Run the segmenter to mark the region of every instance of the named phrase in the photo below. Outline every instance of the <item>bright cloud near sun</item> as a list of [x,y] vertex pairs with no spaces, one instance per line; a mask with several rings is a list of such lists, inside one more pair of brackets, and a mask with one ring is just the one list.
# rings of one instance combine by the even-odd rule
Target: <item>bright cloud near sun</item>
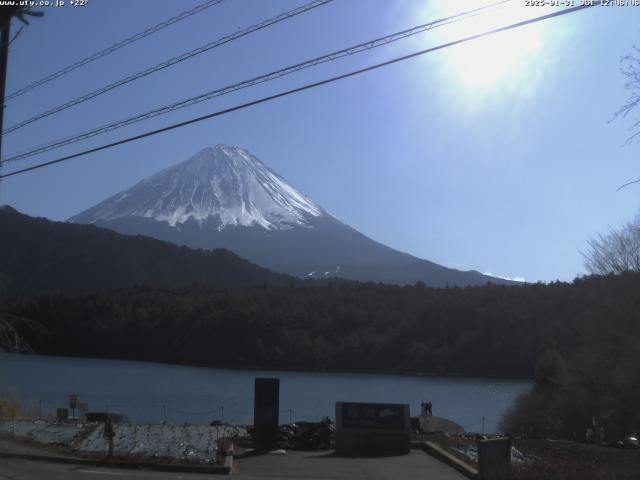
[[[560,27],[556,20],[551,19],[480,38],[444,49],[440,54],[446,69],[452,76],[451,80],[459,83],[467,90],[488,93],[492,90],[517,87],[525,90],[534,88],[549,59],[550,29]],[[436,28],[424,34],[420,39],[427,45],[434,45],[452,41],[552,12],[556,8],[548,7],[526,7],[523,2],[518,0],[504,3],[447,25]],[[449,1],[438,0],[422,3],[418,16],[421,22],[446,17],[494,3],[483,0],[463,0]]]

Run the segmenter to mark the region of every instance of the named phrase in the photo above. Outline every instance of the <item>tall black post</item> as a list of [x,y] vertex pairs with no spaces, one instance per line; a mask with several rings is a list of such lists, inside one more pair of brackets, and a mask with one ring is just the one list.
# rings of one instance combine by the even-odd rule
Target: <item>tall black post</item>
[[5,92],[6,78],[8,58],[8,53],[11,18],[8,18],[2,30],[0,41],[0,157],[1,159],[2,147],[2,142],[3,120],[4,114]]
[[254,437],[256,449],[260,451],[267,451],[277,449],[277,444],[279,417],[279,379],[275,378],[255,378],[255,385],[254,408]]

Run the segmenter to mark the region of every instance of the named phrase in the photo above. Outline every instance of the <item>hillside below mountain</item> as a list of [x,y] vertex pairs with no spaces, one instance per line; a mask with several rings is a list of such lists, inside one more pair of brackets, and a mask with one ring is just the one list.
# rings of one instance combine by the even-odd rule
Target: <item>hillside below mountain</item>
[[78,225],[27,216],[8,206],[2,206],[0,210],[0,289],[13,293],[38,293],[50,291],[85,291],[98,288],[123,287],[142,285],[177,287],[198,284],[216,287],[235,287],[269,285],[286,285],[296,282],[294,278],[272,272],[243,259],[228,250],[195,250],[142,236],[123,235],[110,230],[90,225]]

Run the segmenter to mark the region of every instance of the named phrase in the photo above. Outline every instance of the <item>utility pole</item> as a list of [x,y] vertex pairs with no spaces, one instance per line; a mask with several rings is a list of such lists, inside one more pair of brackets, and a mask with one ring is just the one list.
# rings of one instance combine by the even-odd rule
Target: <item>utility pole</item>
[[[0,27],[2,30],[0,36],[0,159],[2,155],[2,143],[3,137],[2,132],[4,129],[3,124],[5,104],[5,92],[8,57],[8,49],[10,42],[10,31],[11,21],[14,16],[27,26],[30,23],[23,17],[27,16],[36,17],[42,17],[45,13],[31,11],[31,7],[18,5],[17,1],[12,5],[0,7]],[[2,162],[0,162],[0,174],[2,169]]]
[[[2,154],[2,139],[3,123],[5,103],[5,91],[8,56],[8,50],[10,39],[10,33],[11,17],[8,17],[2,29],[0,37],[0,159]],[[0,163],[0,174],[2,169],[2,163]]]

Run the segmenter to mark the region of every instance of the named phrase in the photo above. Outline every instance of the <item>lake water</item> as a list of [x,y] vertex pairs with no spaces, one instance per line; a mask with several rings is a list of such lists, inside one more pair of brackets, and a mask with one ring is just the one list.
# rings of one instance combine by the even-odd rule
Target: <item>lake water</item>
[[412,416],[419,414],[421,401],[432,401],[434,415],[448,418],[460,424],[470,431],[482,432],[483,418],[485,432],[494,433],[501,417],[517,396],[531,388],[531,381],[433,377],[429,378],[393,375],[320,373],[214,369],[128,361],[7,354],[0,354],[0,396],[8,395],[18,400],[36,414],[52,412],[56,407],[67,407],[68,394],[78,394],[79,401],[88,402],[91,411],[106,411],[126,413],[132,421],[142,423],[158,423],[164,420],[171,423],[207,423],[216,419],[245,424],[252,424],[254,377],[280,377],[280,421],[317,420],[324,416],[334,417],[335,401],[410,403]]

